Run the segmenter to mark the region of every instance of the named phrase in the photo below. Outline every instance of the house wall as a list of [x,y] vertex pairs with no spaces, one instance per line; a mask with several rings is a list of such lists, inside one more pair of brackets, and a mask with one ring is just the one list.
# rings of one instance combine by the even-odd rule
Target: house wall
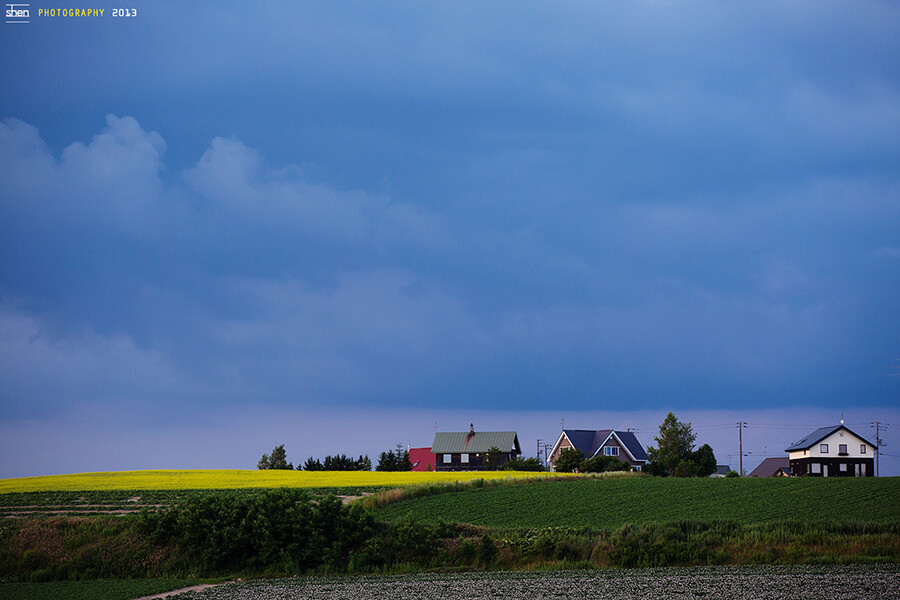
[[572,448],[573,446],[567,437],[563,436],[556,449],[550,456],[548,460],[551,465],[555,465],[560,453],[567,448]]
[[[444,462],[444,454],[436,454],[436,471],[471,471],[484,470],[484,458],[483,454],[477,453],[469,453],[469,462],[466,463],[462,462],[462,453],[452,453],[450,456],[450,462]],[[512,458],[514,453],[502,453],[499,458],[496,466],[500,467],[505,464]]]
[[601,448],[599,448],[595,456],[605,456],[604,451],[604,447],[613,447],[618,448],[619,454],[614,457],[634,467],[643,465],[643,463],[632,460],[624,446],[618,442],[617,438],[610,437]]
[[[860,476],[871,477],[875,476],[874,467],[874,458],[863,458],[827,457],[819,456],[817,457],[808,457],[794,460],[790,460],[790,471],[792,476],[825,477],[849,477]],[[813,472],[812,465],[818,465],[818,472]],[[841,464],[846,465],[846,471],[841,471]]]

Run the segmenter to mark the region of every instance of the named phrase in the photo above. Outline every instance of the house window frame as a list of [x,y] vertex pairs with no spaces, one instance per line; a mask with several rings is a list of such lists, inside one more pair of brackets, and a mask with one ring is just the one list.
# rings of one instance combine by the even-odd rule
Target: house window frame
[[452,454],[445,454],[447,453],[443,454],[443,464],[452,464]]
[[810,463],[810,473],[813,474],[820,474],[822,473],[821,464],[817,462],[812,462],[814,463]]
[[846,444],[839,444],[839,455],[848,455],[848,445]]
[[839,471],[842,472],[847,472],[847,463],[843,463],[842,461],[839,466]]
[[470,457],[469,453],[461,453],[460,458],[460,462],[464,464],[468,464],[470,461]]
[[820,454],[828,454],[829,450],[829,446],[827,443],[823,443],[821,444],[820,445]]
[[865,444],[861,444],[860,447],[860,454],[866,454],[866,446]]
[[619,457],[619,448],[615,446],[604,446],[604,456]]

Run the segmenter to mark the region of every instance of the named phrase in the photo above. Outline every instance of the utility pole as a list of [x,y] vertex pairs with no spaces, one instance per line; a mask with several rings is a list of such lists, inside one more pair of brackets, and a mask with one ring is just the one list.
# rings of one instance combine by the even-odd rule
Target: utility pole
[[747,423],[742,421],[737,422],[737,427],[739,431],[739,473],[742,478],[744,476],[744,472],[742,464],[743,455],[742,446],[742,429],[747,427]]
[[541,453],[542,448],[543,450],[543,463],[546,468],[547,464],[547,455],[550,445],[545,440],[539,439],[537,441],[537,456],[538,460],[542,460]]
[[887,445],[880,437],[880,431],[882,426],[886,429],[889,424],[882,423],[878,421],[870,423],[875,427],[876,431],[875,442],[876,442],[875,457],[876,477],[878,477],[880,472],[879,469],[880,461],[881,447]]

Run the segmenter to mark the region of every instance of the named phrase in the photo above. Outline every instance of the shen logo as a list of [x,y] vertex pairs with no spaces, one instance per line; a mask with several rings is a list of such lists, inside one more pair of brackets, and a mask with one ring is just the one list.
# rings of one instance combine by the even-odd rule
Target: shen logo
[[6,17],[6,23],[30,23],[30,9],[29,11],[30,4],[15,4],[7,3],[5,15]]

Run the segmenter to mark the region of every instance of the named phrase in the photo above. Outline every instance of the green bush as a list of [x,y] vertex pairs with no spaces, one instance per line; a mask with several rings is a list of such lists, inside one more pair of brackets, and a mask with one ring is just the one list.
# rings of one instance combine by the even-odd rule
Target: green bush
[[186,502],[161,513],[143,513],[140,528],[157,544],[175,546],[188,567],[207,573],[274,570],[289,573],[301,573],[324,567],[339,572],[347,569],[351,552],[372,536],[375,524],[370,514],[359,506],[344,507],[338,499],[331,496],[312,501],[311,497],[301,490],[281,489],[261,492],[253,495],[206,495],[190,497]]

